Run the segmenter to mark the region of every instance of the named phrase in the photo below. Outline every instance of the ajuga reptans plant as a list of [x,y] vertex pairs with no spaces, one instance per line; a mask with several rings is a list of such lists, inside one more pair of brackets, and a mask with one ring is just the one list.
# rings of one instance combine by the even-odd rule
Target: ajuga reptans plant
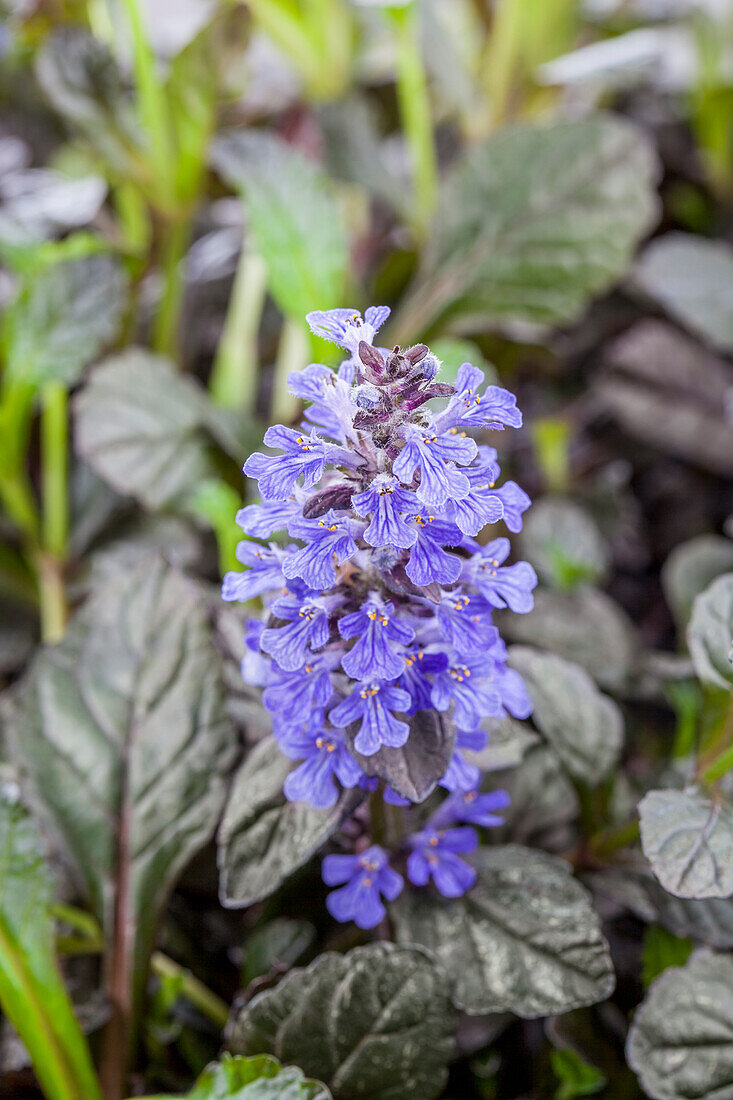
[[[477,827],[497,825],[508,798],[502,790],[481,794],[479,769],[463,752],[485,747],[484,718],[529,715],[532,706],[521,677],[506,664],[506,649],[491,616],[496,607],[526,613],[532,606],[536,575],[528,562],[505,565],[511,544],[500,534],[476,541],[487,525],[502,523],[513,533],[519,530],[530,499],[514,481],[495,487],[500,473],[494,448],[476,443],[470,430],[502,429],[522,424],[513,394],[493,384],[482,390],[484,372],[465,363],[453,385],[438,381],[439,362],[424,344],[390,350],[375,348],[374,337],[390,311],[374,306],[363,317],[348,308],[308,314],[312,332],[338,344],[348,355],[337,371],[315,363],[289,377],[290,390],[308,404],[302,428],[269,427],[263,442],[279,454],[254,453],[243,467],[258,483],[262,502],[242,508],[236,519],[250,540],[239,543],[238,558],[247,570],[226,574],[222,593],[228,601],[264,597],[266,617],[248,621],[243,676],[261,687],[281,752],[297,763],[285,781],[284,796],[323,809],[334,806],[343,790],[369,790],[371,813],[361,806],[343,831],[344,852],[323,859],[323,879],[335,889],[327,899],[333,917],[371,928],[385,915],[382,898],[395,899],[404,885],[402,870],[415,886],[433,884],[444,896],[460,896],[472,887],[476,874],[464,857],[478,845]],[[410,810],[438,784],[448,793],[436,808]],[[293,541],[265,541],[284,531]]]

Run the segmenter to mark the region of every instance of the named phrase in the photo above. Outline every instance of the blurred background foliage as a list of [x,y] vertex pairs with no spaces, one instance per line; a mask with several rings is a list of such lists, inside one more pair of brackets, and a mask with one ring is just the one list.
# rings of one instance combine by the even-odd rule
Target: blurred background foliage
[[[585,765],[552,726],[543,743],[497,737],[496,766],[514,767],[508,838],[564,854],[604,898],[620,983],[615,1001],[534,1026],[498,1020],[462,1038],[448,1097],[638,1095],[621,1053],[626,1015],[659,972],[685,962],[693,942],[733,948],[730,916],[700,900],[673,906],[640,859],[635,805],[644,790],[694,775],[720,794],[733,752],[729,685],[699,602],[694,669],[684,641],[696,596],[733,566],[733,367],[733,9],[728,0],[410,0],[0,0],[0,596],[0,677],[13,686],[40,642],[63,642],[58,667],[45,651],[31,665],[37,699],[69,691],[63,679],[91,637],[119,668],[126,660],[99,623],[133,605],[154,635],[175,608],[188,608],[181,641],[212,628],[210,648],[223,670],[231,745],[213,721],[201,734],[211,763],[200,818],[177,833],[158,861],[135,872],[135,941],[120,962],[119,873],[94,822],[87,838],[70,817],[73,783],[55,800],[40,701],[0,734],[0,767],[13,791],[19,759],[33,778],[42,813],[84,872],[88,912],[55,849],[60,888],[49,888],[35,825],[7,790],[0,801],[0,868],[19,891],[0,891],[0,953],[41,996],[27,1019],[0,982],[0,1003],[22,1032],[27,1055],[8,1026],[0,1050],[0,1092],[34,1096],[28,1056],[51,1100],[119,1100],[128,1064],[135,1089],[185,1088],[216,1052],[233,993],[314,956],[320,918],[301,913],[292,886],[240,917],[218,908],[212,847],[179,883],[156,941],[155,923],[186,862],[211,837],[221,812],[234,743],[257,740],[263,717],[238,681],[239,618],[216,607],[215,583],[234,559],[244,460],[267,424],[298,417],[285,377],[312,360],[334,363],[337,349],[310,336],[302,316],[310,309],[384,302],[393,308],[385,343],[431,342],[449,375],[470,359],[518,392],[527,428],[503,446],[502,461],[537,500],[519,541],[542,581],[534,613],[503,625],[506,635],[579,666],[624,709],[627,748],[580,729]],[[56,944],[85,1029],[100,1038],[101,1093],[53,960]],[[198,580],[197,600],[155,569],[160,556]],[[116,821],[125,753],[110,762],[109,812]],[[25,919],[28,882],[38,886],[32,926]],[[102,952],[113,975],[102,980],[89,961]],[[118,580],[137,567],[151,575],[125,588]],[[210,669],[191,673],[207,694]],[[175,792],[180,804],[191,795],[184,776]],[[618,880],[619,852],[630,877]]]

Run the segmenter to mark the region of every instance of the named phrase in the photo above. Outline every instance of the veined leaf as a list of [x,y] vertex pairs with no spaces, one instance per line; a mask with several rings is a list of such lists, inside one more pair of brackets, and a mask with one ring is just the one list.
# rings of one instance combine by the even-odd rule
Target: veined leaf
[[689,622],[695,598],[699,595],[720,575],[733,572],[733,540],[714,535],[702,535],[681,544],[673,549],[662,567],[661,577],[666,599],[673,613],[679,630],[683,631]]
[[82,371],[117,335],[125,303],[127,281],[119,261],[110,255],[98,254],[58,262],[34,275],[21,290],[19,296],[7,309],[3,317],[0,336],[6,357],[8,378],[37,386],[51,379],[69,385],[75,383]]
[[212,833],[224,801],[226,780],[235,747],[233,731],[225,714],[218,656],[200,596],[191,582],[156,558],[103,585],[73,620],[63,643],[39,651],[12,709],[9,736],[13,757],[29,777],[33,795],[74,859],[108,937],[115,1018],[129,1016],[144,985],[158,915],[179,872]]
[[610,955],[587,891],[571,874],[567,864],[545,854],[514,845],[480,849],[471,860],[478,872],[477,884],[462,898],[448,900],[406,890],[390,908],[400,942],[421,944],[439,959],[451,979],[453,1003],[464,1011],[478,1015],[507,1010],[527,1018],[557,1014],[606,999],[615,987]]
[[550,743],[572,776],[587,783],[597,784],[607,775],[618,759],[623,742],[623,717],[616,703],[599,691],[586,670],[553,654],[545,653],[526,647],[511,647],[510,664],[523,676],[534,704],[533,721]]
[[204,393],[191,380],[180,376],[167,361],[143,349],[129,348],[99,365],[76,400],[76,432],[78,449],[94,471],[120,493],[136,496],[148,509],[155,510],[182,501],[203,480],[214,473],[206,452],[206,437],[202,427],[204,416]]
[[661,884],[674,895],[685,898],[724,898],[733,894],[733,806],[721,792],[712,797],[696,787],[690,787],[684,790],[657,790],[648,792],[639,805],[641,840],[643,850]]
[[447,994],[445,978],[428,954],[418,947],[380,943],[356,948],[344,955],[325,953],[306,969],[292,971],[275,988],[256,995],[233,1019],[228,1036],[228,1047],[246,1053],[272,1052],[283,1061],[300,1064],[306,1073],[326,1082],[336,1100],[434,1100],[441,1092],[447,1076],[447,1065],[452,1053],[455,1021]]
[[[282,792],[284,781],[293,765],[280,751],[274,739],[267,737],[253,747],[235,777],[218,835],[221,900],[225,906],[235,908],[249,905],[266,897],[279,887],[286,878],[310,859],[335,831],[344,815],[344,805],[339,804],[330,811],[316,809],[306,804],[287,801]],[[342,800],[345,805],[352,805],[353,794],[347,791]]]
[[347,240],[328,178],[317,165],[280,139],[260,132],[233,132],[218,137],[213,150],[214,166],[231,186],[242,192],[257,250],[267,263],[270,289],[279,306],[286,315],[299,318],[311,310],[331,308],[339,303],[348,264]]
[[728,572],[718,577],[694,600],[688,632],[688,644],[696,674],[703,683],[724,691],[733,691],[733,572]]
[[695,953],[684,967],[667,969],[651,986],[645,1000],[636,1012],[628,1035],[627,1058],[630,1066],[638,1075],[645,1092],[655,1100],[731,1100],[733,1096],[733,957],[702,950]]
[[40,1083],[48,1100],[101,1100],[101,1094],[86,1042],[75,1016],[55,960],[53,919],[50,910],[52,900],[50,876],[43,857],[36,827],[11,790],[0,786],[0,1007],[19,1033],[32,1060]]
[[502,131],[467,155],[446,181],[422,265],[394,324],[392,336],[404,344],[424,335],[438,323],[460,333],[516,321],[553,325],[574,320],[590,298],[622,276],[636,244],[657,218],[654,185],[658,171],[653,153],[637,129],[615,117],[600,115],[586,119],[541,126],[524,126]]
[[54,31],[37,57],[37,73],[40,85],[54,108],[94,146],[116,170],[123,172],[134,170],[142,142],[133,99],[112,54],[100,40],[79,26],[67,26]]

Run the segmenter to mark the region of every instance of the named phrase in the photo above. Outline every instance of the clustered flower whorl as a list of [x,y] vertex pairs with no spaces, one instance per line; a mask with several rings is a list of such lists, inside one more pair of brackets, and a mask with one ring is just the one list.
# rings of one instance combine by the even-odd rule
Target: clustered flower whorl
[[[386,307],[372,307],[362,316],[348,308],[308,314],[311,331],[340,345],[349,355],[337,371],[315,363],[289,377],[290,390],[309,404],[301,431],[278,425],[267,430],[263,441],[280,455],[252,454],[243,470],[258,481],[262,502],[242,508],[236,520],[251,539],[267,539],[283,529],[297,542],[240,542],[237,554],[246,571],[226,574],[222,594],[227,601],[265,597],[267,621],[249,620],[243,676],[264,687],[263,702],[273,717],[273,732],[283,753],[299,763],[285,781],[285,796],[323,809],[335,804],[341,788],[380,789],[386,801],[399,805],[423,799],[437,782],[452,793],[429,821],[403,845],[411,882],[424,886],[431,877],[443,895],[456,896],[472,886],[475,872],[461,857],[478,844],[474,826],[500,823],[494,812],[507,804],[506,793],[478,794],[479,770],[463,756],[463,749],[480,749],[487,743],[481,720],[508,714],[527,718],[532,705],[521,677],[506,665],[506,649],[492,620],[493,608],[530,611],[537,578],[528,562],[505,566],[510,540],[500,536],[483,545],[475,539],[486,525],[503,521],[510,531],[518,531],[530,499],[514,481],[495,488],[499,472],[495,449],[475,442],[468,431],[521,426],[522,419],[513,394],[493,384],[480,391],[485,374],[468,363],[460,367],[455,386],[437,381],[440,363],[424,344],[390,351],[373,346],[376,333],[390,313]],[[373,845],[359,855],[327,856],[323,875],[329,885],[345,884],[329,896],[329,908],[335,917],[371,928],[385,913],[379,896],[395,897],[403,883],[381,847]],[[433,771],[418,788],[405,754],[419,755],[421,737],[431,739],[426,751]]]

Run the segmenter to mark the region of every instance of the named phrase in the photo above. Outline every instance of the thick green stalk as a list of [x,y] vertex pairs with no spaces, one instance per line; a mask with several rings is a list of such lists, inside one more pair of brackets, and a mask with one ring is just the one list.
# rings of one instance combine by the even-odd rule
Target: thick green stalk
[[392,12],[392,18],[396,33],[397,59],[397,93],[401,122],[410,155],[414,190],[413,230],[419,239],[427,232],[436,203],[438,176],[433,123],[426,75],[419,44],[417,4]]
[[185,290],[185,274],[183,261],[188,247],[190,232],[190,222],[186,220],[177,220],[167,225],[162,248],[161,262],[162,292],[153,332],[153,346],[156,352],[177,360],[179,351],[180,319]]
[[41,487],[42,509],[42,549],[37,556],[37,563],[42,636],[45,642],[57,642],[64,636],[68,614],[64,577],[64,565],[67,555],[69,521],[68,508],[68,395],[62,383],[52,381],[45,384],[41,393]]
[[53,381],[45,384],[41,397],[41,460],[43,527],[43,541],[46,551],[63,561],[66,557],[69,525],[68,504],[68,401],[67,392],[62,383]]
[[224,328],[218,346],[209,385],[212,398],[218,404],[252,413],[256,404],[259,377],[258,370],[257,338],[267,287],[267,268],[261,257],[243,248],[239,261],[230,299]]
[[301,370],[307,361],[309,340],[303,321],[298,318],[285,318],[280,338],[274,375],[271,402],[271,414],[273,422],[288,424],[296,415],[298,401],[288,390],[287,378],[291,372]]
[[150,149],[150,158],[161,207],[168,209],[173,197],[173,181],[174,161],[172,135],[169,113],[163,85],[156,70],[155,57],[148,38],[140,6],[139,0],[122,0],[131,32],[134,74],[138,101],[139,116],[148,138]]

